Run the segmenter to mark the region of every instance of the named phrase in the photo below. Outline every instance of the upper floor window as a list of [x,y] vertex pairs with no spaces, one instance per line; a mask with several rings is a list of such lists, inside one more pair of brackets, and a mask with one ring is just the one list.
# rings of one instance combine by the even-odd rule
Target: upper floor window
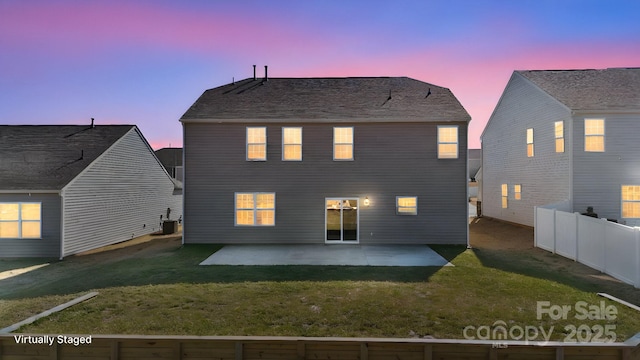
[[235,226],[271,226],[275,225],[275,193],[235,193]]
[[246,159],[249,161],[266,161],[266,127],[246,127]]
[[533,157],[534,155],[534,137],[533,128],[528,128],[526,131],[526,137],[527,153],[527,157]]
[[15,239],[28,238],[41,238],[41,203],[0,203],[0,238],[11,238]]
[[396,213],[399,215],[417,215],[417,197],[413,196],[396,196]]
[[353,160],[353,127],[334,127],[333,146],[333,160]]
[[302,127],[282,127],[282,160],[287,161],[302,161]]
[[605,119],[585,119],[585,151],[590,152],[605,152]]
[[563,121],[558,121],[554,123],[555,133],[555,151],[558,153],[563,153],[564,151],[565,146],[564,137],[564,130]]
[[623,185],[621,190],[622,194],[622,218],[640,218],[640,186],[636,185]]
[[501,194],[502,204],[502,208],[507,208],[508,206],[508,185],[506,184],[502,184],[501,187]]
[[458,159],[458,126],[438,126],[438,141],[438,159]]

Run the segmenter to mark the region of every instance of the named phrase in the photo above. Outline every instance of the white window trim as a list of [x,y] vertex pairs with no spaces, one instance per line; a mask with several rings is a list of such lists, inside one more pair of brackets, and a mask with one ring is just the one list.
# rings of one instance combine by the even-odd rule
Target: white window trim
[[[333,160],[336,161],[354,161],[355,156],[354,151],[355,153],[355,148],[354,144],[355,140],[355,134],[354,127],[352,126],[335,126],[332,128],[333,136],[333,148],[332,146],[333,154]],[[335,129],[339,129],[338,128],[342,129],[343,128],[351,128],[351,142],[349,143],[338,143],[336,142],[335,133]],[[335,153],[336,145],[351,145],[351,158],[347,159],[337,159]]]
[[[6,237],[0,238],[0,241],[10,239],[28,239],[33,240],[42,239],[42,202],[0,202],[0,204],[18,204],[18,220],[0,220],[0,222],[5,223],[11,223],[18,222],[18,237]],[[40,220],[22,220],[22,204],[36,204],[40,205]],[[22,237],[22,222],[33,223],[39,223],[40,227],[39,232],[41,237]]]
[[[282,161],[288,161],[297,162],[295,161],[301,162],[303,159],[302,151],[303,139],[303,133],[302,127],[282,127],[282,155],[281,157]],[[300,144],[286,143],[285,142],[285,129],[300,129],[300,134],[301,140]],[[288,145],[299,145],[300,147],[301,152],[300,159],[285,159],[285,147]]]
[[[437,158],[440,159],[458,159],[459,157],[459,126],[457,125],[438,125],[437,128]],[[455,142],[445,142],[440,140],[440,133],[439,129],[441,128],[455,128],[456,130],[456,137],[457,141]],[[440,151],[440,147],[438,146],[442,144],[444,145],[449,144],[455,144],[456,146],[456,153],[455,157],[443,156],[441,156]]]
[[[396,215],[407,216],[414,216],[418,215],[418,203],[417,196],[396,196]],[[415,207],[403,206],[401,207],[403,208],[412,209],[410,208],[415,208],[415,212],[401,212],[399,211],[400,207],[398,202],[400,198],[415,198],[416,202],[416,203]]]
[[624,217],[623,206],[624,203],[629,202],[636,203],[640,203],[640,200],[624,200],[622,196],[622,188],[626,186],[640,186],[640,185],[636,185],[622,184],[620,190],[621,188],[621,195],[620,199],[621,199],[620,215],[622,219],[640,219],[640,218],[630,217]]
[[[267,159],[267,128],[263,126],[248,126],[246,127],[245,138],[245,151],[246,161],[266,161]],[[249,129],[264,129],[265,137],[265,142],[263,143],[249,143]],[[250,159],[249,156],[249,145],[261,145],[261,144],[265,146],[265,153],[263,158],[257,159]]]
[[[584,120],[583,131],[584,137],[583,142],[584,140],[584,152],[605,152],[606,150],[606,119],[604,118],[585,118]],[[602,120],[603,125],[602,134],[592,135],[587,135],[586,132],[586,126],[587,120]],[[600,137],[601,136],[603,140],[603,150],[601,151],[591,150],[587,150],[587,137],[596,137],[596,136]]]
[[[241,227],[271,227],[275,226],[276,220],[276,196],[275,192],[234,192],[234,226]],[[274,214],[274,224],[255,224],[256,212],[259,210],[273,210]],[[238,209],[237,204],[237,194],[252,194],[254,198],[254,204],[253,209],[245,208]],[[273,195],[274,199],[274,208],[265,208],[257,209],[257,195],[261,194],[269,194]],[[238,224],[237,219],[237,210],[252,210],[254,214],[254,224]]]

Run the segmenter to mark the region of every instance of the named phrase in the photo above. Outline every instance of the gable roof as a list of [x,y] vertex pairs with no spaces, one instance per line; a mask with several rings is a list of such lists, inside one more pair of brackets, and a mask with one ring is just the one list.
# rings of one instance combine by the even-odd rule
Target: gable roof
[[178,166],[182,166],[182,148],[163,148],[155,151],[156,156],[160,161],[166,169],[171,168]]
[[640,68],[611,68],[595,70],[550,70],[516,71],[544,91],[572,110],[579,111],[640,111]]
[[118,140],[135,127],[134,125],[98,125],[94,127],[83,125],[0,125],[0,191],[7,190],[60,190],[80,173]]
[[243,122],[247,121],[264,122],[283,121],[287,122],[320,121],[368,122],[373,121],[409,121],[424,122],[447,121],[470,121],[469,115],[449,89],[405,77],[350,77],[346,78],[271,78],[267,80],[251,78],[205,91],[181,118],[181,122]]

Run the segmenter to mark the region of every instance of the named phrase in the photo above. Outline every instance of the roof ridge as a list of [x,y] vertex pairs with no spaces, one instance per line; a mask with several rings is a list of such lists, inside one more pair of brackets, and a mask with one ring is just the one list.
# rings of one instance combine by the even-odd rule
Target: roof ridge
[[593,68],[571,69],[539,69],[519,70],[515,70],[515,72],[546,72],[563,71],[567,72],[590,71],[596,71],[619,70],[640,70],[640,67],[608,67],[606,68]]

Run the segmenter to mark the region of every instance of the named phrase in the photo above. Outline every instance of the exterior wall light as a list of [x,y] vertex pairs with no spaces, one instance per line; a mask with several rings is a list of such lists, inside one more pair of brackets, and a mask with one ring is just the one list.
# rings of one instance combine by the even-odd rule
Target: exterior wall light
[[364,201],[364,205],[368,207],[370,205],[370,201],[369,201],[368,197],[365,197]]

